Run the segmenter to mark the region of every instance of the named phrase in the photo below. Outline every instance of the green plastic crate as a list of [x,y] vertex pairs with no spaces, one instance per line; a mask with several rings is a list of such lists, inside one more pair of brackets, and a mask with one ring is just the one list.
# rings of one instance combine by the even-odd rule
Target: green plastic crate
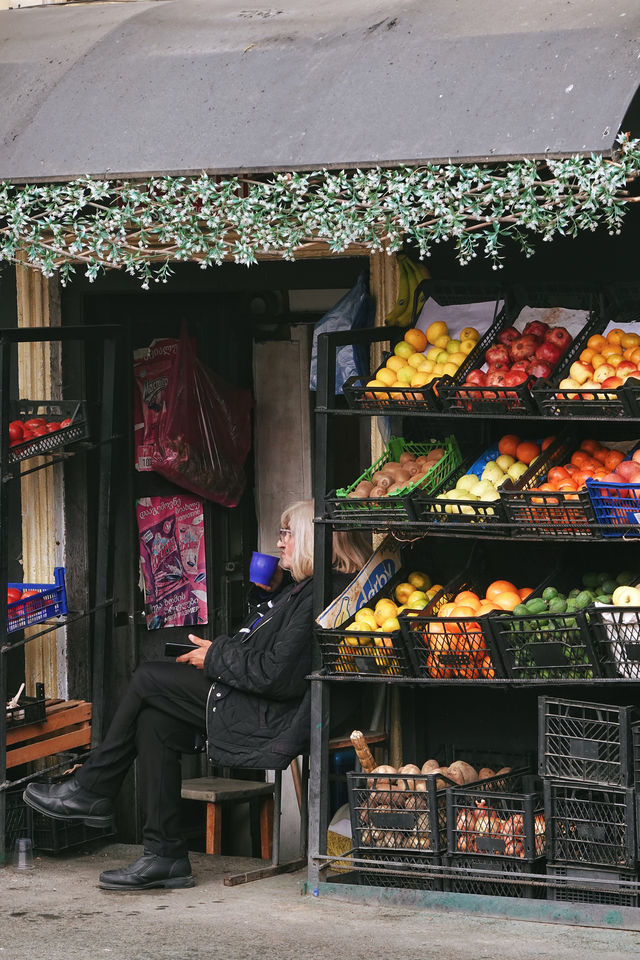
[[[408,519],[403,498],[415,490],[420,489],[430,494],[458,467],[462,459],[456,438],[451,435],[443,439],[434,439],[423,442],[412,442],[400,437],[391,437],[382,456],[348,487],[338,489],[326,498],[326,506],[331,516],[340,515],[347,511],[362,511],[371,512],[376,518],[383,519],[388,515],[392,519],[400,517]],[[384,497],[362,498],[354,499],[348,497],[362,480],[370,481],[375,473],[383,467],[385,463],[398,460],[403,452],[408,451],[418,456],[426,454],[441,446],[445,451],[444,455],[426,475]]]

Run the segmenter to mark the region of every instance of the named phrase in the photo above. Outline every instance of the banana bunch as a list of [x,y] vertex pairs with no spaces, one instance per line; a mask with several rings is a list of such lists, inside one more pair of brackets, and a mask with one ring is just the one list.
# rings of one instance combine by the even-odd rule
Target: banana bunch
[[[386,325],[394,325],[407,328],[411,323],[415,290],[419,283],[426,279],[430,279],[430,274],[427,268],[420,263],[416,263],[401,252],[397,257],[399,275],[398,294],[395,306],[385,318]],[[418,313],[420,312],[426,299],[421,291],[418,302]]]

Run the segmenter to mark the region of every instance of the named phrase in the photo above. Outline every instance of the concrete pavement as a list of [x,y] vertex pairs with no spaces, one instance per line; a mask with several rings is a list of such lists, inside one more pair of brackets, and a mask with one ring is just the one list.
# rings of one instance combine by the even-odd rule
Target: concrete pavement
[[17,872],[10,865],[0,870],[0,960],[192,960],[202,957],[230,960],[293,960],[297,958],[363,960],[392,956],[397,960],[568,960],[624,960],[639,955],[640,933],[529,922],[456,913],[435,913],[424,909],[387,902],[355,902],[300,894],[305,873],[289,874],[234,887],[223,886],[223,875],[255,867],[258,861],[193,853],[191,859],[198,886],[184,890],[121,894],[98,889],[98,872],[129,863],[139,855],[140,847],[110,844],[63,858],[40,856],[32,873]]

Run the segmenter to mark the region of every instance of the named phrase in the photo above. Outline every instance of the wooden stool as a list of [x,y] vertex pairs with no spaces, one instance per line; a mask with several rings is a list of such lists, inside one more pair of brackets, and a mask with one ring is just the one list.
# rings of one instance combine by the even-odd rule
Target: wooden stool
[[260,842],[262,859],[270,860],[272,856],[274,813],[274,783],[214,777],[204,777],[182,781],[181,798],[207,803],[206,818],[206,834],[205,849],[207,854],[221,854],[222,804],[230,802],[247,802],[252,805],[259,801]]

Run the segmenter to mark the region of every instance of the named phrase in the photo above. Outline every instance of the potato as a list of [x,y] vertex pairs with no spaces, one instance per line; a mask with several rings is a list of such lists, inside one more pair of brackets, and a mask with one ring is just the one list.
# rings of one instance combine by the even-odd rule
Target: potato
[[459,772],[462,777],[462,783],[465,784],[474,782],[478,780],[478,772],[469,764],[463,761],[456,761],[449,766],[450,775]]
[[483,779],[487,779],[495,777],[495,772],[490,768],[481,768],[478,774],[478,778],[481,780]]
[[430,758],[423,764],[420,773],[425,774],[430,773],[432,770],[440,768],[440,763],[436,759]]

